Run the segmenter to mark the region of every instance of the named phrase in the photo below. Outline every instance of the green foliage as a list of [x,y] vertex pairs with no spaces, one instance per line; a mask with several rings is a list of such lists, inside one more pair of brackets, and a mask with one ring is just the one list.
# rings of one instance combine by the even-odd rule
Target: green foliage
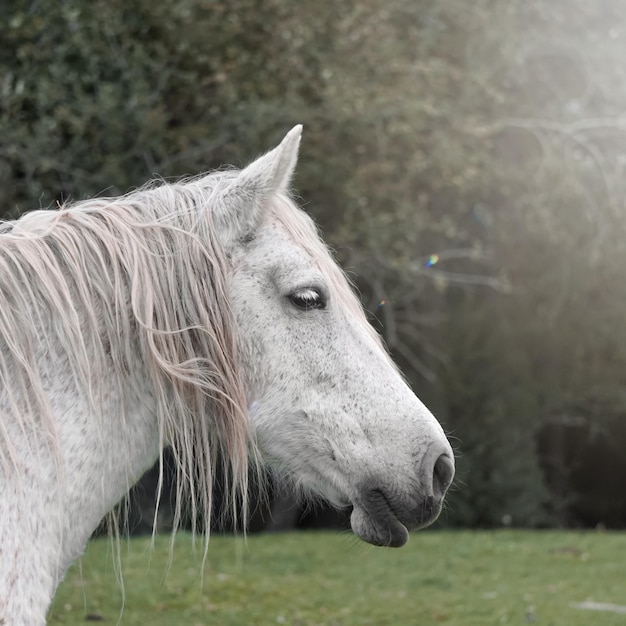
[[[583,421],[586,439],[624,445],[626,342],[624,335],[626,240],[624,213],[626,155],[623,35],[619,2],[565,2],[557,9],[545,0],[527,2],[376,0],[347,3],[282,0],[182,1],[144,0],[74,0],[52,3],[17,0],[1,15],[0,80],[0,211],[6,215],[71,198],[123,192],[157,174],[168,177],[198,172],[227,163],[240,165],[271,145],[294,123],[303,122],[306,130],[296,187],[346,266],[356,273],[364,301],[375,314],[389,346],[415,388],[458,440],[461,484],[451,499],[450,523],[498,525],[506,515],[516,524],[546,524],[553,513],[561,524],[577,520],[567,504],[586,496],[569,478],[582,470],[573,456],[559,452],[542,434],[566,414]],[[441,261],[428,269],[424,261],[435,252]],[[554,479],[555,461],[563,480]]]
[[[447,409],[454,418],[454,439],[459,441],[460,454],[457,463],[458,490],[450,495],[451,523],[471,527],[510,525],[528,527],[544,526],[554,522],[548,514],[549,495],[543,480],[536,449],[537,433],[540,423],[540,384],[533,377],[528,353],[520,349],[526,329],[511,327],[515,298],[504,299],[492,296],[488,316],[474,293],[457,303],[446,330],[451,365],[445,370],[443,383],[448,393]],[[493,367],[494,354],[498,359],[498,367]]]
[[315,104],[321,79],[311,41],[319,28],[330,29],[327,13],[316,12],[304,26],[291,20],[288,3],[260,3],[254,0],[208,3],[192,0],[172,4],[142,0],[119,2],[73,0],[54,4],[16,2],[3,17],[4,44],[0,53],[0,75],[4,76],[0,98],[0,129],[3,139],[3,163],[0,173],[1,202],[5,210],[34,208],[68,196],[77,197],[99,193],[119,193],[148,179],[152,174],[171,175],[200,171],[229,162],[241,162],[267,146],[267,136],[278,123],[284,132],[298,108]]
[[[179,536],[170,568],[167,563],[168,537],[157,538],[154,553],[149,553],[149,539],[135,539],[122,547],[125,603],[121,624],[219,624],[225,626],[284,624],[292,626],[334,625],[338,626],[446,623],[451,626],[481,626],[499,623],[543,623],[555,626],[616,626],[623,623],[623,615],[609,612],[590,612],[570,606],[587,600],[623,605],[622,564],[626,538],[622,533],[502,532],[423,532],[413,535],[409,544],[400,550],[380,549],[327,533],[274,534],[247,538],[212,537],[201,592],[199,554],[193,555],[188,536]],[[84,624],[86,614],[112,624],[117,620],[122,606],[120,590],[111,566],[110,548],[105,540],[91,543],[80,567],[74,567],[59,590],[48,622],[63,624]]]

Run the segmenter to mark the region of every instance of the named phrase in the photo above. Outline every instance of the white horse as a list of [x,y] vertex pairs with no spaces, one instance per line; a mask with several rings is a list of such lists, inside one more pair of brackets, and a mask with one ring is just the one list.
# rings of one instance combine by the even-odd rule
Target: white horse
[[80,555],[96,526],[170,444],[175,454],[179,481],[193,502],[192,514],[209,521],[211,485],[217,455],[226,459],[232,503],[245,497],[249,467],[259,458],[294,478],[296,483],[339,506],[352,506],[351,524],[355,534],[374,545],[401,546],[408,540],[407,528],[424,527],[436,518],[454,473],[453,453],[439,424],[406,385],[366,318],[355,295],[307,216],[292,203],[287,192],[296,161],[301,129],[299,125],[273,150],[240,171],[219,171],[196,179],[142,189],[120,198],[87,200],[55,211],[36,211],[0,226],[0,624],[32,626],[45,623],[47,608],[70,563]]

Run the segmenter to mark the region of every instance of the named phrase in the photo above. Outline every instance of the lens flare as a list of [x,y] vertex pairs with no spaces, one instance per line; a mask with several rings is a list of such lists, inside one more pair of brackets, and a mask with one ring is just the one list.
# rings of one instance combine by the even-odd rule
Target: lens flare
[[425,264],[425,268],[429,268],[433,266],[439,261],[439,257],[437,254],[430,255]]

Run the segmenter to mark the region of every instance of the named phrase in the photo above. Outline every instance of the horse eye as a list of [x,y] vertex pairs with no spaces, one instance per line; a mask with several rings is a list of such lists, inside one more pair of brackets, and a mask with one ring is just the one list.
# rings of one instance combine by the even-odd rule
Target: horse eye
[[297,308],[304,311],[315,309],[324,309],[326,306],[326,301],[322,294],[318,290],[311,288],[307,288],[295,292],[290,295],[289,298],[292,304]]

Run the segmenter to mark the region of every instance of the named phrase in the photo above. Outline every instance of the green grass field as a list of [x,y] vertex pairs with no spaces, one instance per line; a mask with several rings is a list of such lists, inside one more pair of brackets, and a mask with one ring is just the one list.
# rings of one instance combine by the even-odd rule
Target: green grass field
[[190,536],[178,536],[172,562],[168,569],[168,537],[159,537],[152,552],[148,538],[122,542],[122,566],[125,591],[125,608],[113,565],[112,545],[105,540],[92,541],[83,559],[70,572],[58,592],[49,617],[49,624],[84,624],[89,621],[128,625],[198,625],[243,626],[281,624],[294,626],[411,625],[487,626],[493,624],[533,624],[540,626],[614,626],[626,624],[626,614],[576,609],[570,604],[590,601],[626,605],[626,533],[498,531],[494,532],[427,531],[413,534],[407,547],[397,550],[370,547],[348,534],[317,532],[249,536],[247,540],[231,537],[212,536],[202,587],[200,574],[201,546],[194,552]]

